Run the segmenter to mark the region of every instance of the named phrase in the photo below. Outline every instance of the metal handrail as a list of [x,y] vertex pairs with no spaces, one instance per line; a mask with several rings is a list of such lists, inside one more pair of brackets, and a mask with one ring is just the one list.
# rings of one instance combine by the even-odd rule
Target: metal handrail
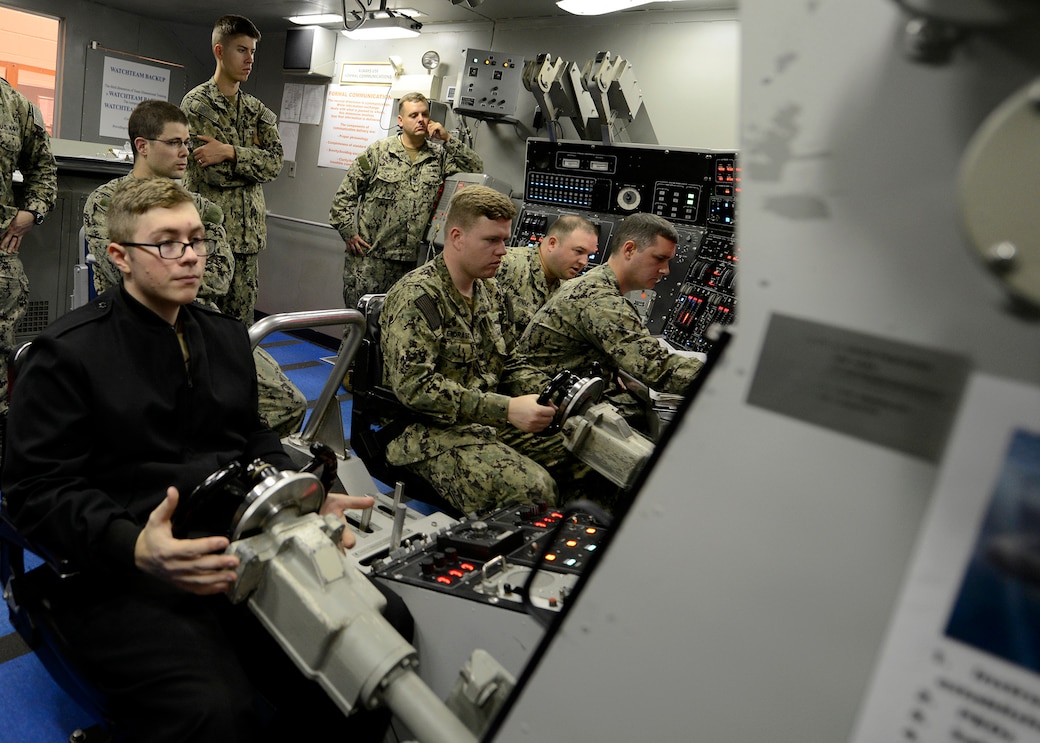
[[[331,372],[315,404],[314,410],[299,437],[306,443],[312,443],[324,425],[343,379],[359,348],[366,331],[366,322],[362,313],[354,309],[338,309],[288,312],[269,315],[255,322],[249,329],[250,342],[254,348],[266,337],[275,331],[309,328],[342,324],[348,327]],[[346,452],[346,441],[333,442],[323,441],[339,452]]]

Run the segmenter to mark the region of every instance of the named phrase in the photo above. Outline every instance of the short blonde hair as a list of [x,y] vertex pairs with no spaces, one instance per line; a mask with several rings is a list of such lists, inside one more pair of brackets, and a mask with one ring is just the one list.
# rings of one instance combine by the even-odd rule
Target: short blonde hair
[[461,189],[452,197],[445,220],[446,231],[456,227],[467,230],[482,216],[492,220],[513,219],[517,213],[515,206],[507,196],[489,187],[477,185],[472,185]]
[[107,222],[110,241],[118,243],[133,241],[139,217],[155,208],[163,208],[170,209],[185,203],[194,204],[194,199],[191,193],[177,183],[173,179],[163,178],[142,179],[138,178],[128,178],[118,186],[112,197],[108,211]]

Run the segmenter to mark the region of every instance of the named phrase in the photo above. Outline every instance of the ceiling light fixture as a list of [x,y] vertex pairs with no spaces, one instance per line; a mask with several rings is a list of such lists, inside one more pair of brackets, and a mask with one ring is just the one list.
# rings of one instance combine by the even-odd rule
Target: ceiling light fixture
[[557,5],[561,10],[578,15],[600,15],[633,8],[656,2],[670,2],[674,0],[558,0]]
[[351,30],[343,30],[341,33],[351,39],[358,40],[393,39],[416,37],[420,35],[421,23],[410,18],[402,16],[394,16],[386,18],[377,18],[369,17],[359,26]]
[[315,15],[309,15],[288,17],[287,20],[295,24],[302,25],[341,25],[343,21],[343,17],[338,14],[319,14]]

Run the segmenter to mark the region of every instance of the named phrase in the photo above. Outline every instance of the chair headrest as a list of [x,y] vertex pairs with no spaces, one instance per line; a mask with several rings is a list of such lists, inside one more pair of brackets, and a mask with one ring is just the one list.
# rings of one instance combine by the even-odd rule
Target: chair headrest
[[375,342],[379,342],[379,320],[386,296],[385,292],[376,294],[367,294],[361,297],[358,303],[357,309],[364,315],[366,323],[366,337]]

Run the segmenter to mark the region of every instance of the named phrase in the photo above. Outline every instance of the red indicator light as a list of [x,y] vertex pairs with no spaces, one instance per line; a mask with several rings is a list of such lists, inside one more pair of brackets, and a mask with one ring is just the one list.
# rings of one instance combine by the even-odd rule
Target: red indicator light
[[541,528],[545,528],[548,526],[547,525],[544,521],[534,522],[534,526]]
[[460,570],[456,569],[448,570],[449,575],[453,576],[460,579],[464,577],[464,573]]
[[452,578],[445,576],[438,576],[435,580],[439,583],[446,585],[451,585],[453,582]]
[[469,563],[461,563],[459,567],[463,570],[470,572],[474,571],[476,569],[474,565]]

